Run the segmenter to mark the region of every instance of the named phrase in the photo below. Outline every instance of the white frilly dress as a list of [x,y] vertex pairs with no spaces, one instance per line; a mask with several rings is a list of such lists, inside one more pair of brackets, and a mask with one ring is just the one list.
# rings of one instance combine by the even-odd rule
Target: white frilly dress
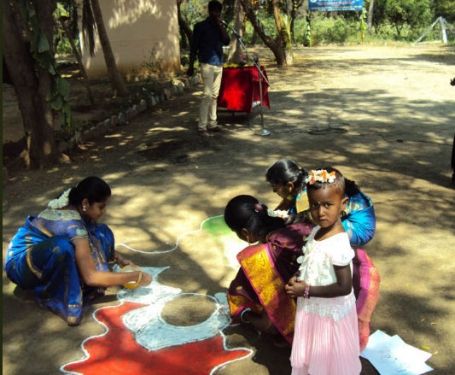
[[[352,290],[349,295],[339,297],[327,298],[311,297],[307,299],[302,297],[297,298],[297,308],[293,343],[291,355],[292,375],[360,375],[361,367],[359,356],[359,340],[357,314],[354,294]],[[305,255],[300,258],[300,279],[312,286],[322,286],[336,283],[336,277],[333,265],[342,266],[350,265],[352,274],[352,260],[355,255],[354,251],[351,247],[347,233],[343,232],[318,242],[313,238],[319,229],[319,225],[312,230],[303,249]]]

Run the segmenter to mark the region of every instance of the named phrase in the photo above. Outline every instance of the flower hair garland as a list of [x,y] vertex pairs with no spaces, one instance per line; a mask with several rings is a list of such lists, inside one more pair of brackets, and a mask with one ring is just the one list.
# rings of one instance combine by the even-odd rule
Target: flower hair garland
[[324,183],[328,183],[330,184],[335,182],[336,178],[336,172],[334,171],[328,172],[328,171],[324,169],[320,169],[318,170],[311,170],[305,180],[306,184],[311,185],[315,184],[317,182]]
[[[266,212],[269,217],[281,218],[282,219],[287,223],[291,220],[293,219],[292,215],[289,215],[287,211],[283,210],[279,210],[267,209]],[[254,210],[257,214],[258,213],[263,211],[264,207],[261,203],[256,203],[255,206]]]
[[69,203],[69,194],[71,190],[71,189],[72,188],[68,189],[61,194],[59,198],[51,200],[48,204],[48,207],[52,209],[60,209],[68,205]]

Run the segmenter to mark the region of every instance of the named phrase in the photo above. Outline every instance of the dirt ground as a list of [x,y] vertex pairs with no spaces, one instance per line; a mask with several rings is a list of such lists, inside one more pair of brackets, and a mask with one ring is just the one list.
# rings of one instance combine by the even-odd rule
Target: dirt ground
[[[36,214],[63,189],[88,175],[100,175],[113,186],[113,196],[105,222],[113,228],[118,243],[125,242],[150,254],[131,253],[123,247],[118,250],[142,266],[170,266],[161,279],[163,283],[191,292],[214,295],[225,290],[236,271],[228,266],[226,259],[209,244],[196,238],[182,242],[176,251],[162,254],[152,252],[171,247],[182,233],[197,229],[205,218],[221,214],[227,201],[239,193],[253,194],[272,207],[278,200],[263,179],[266,168],[280,158],[293,158],[307,168],[332,164],[358,183],[376,204],[377,234],[366,248],[381,272],[381,298],[373,319],[373,330],[380,329],[391,335],[399,335],[408,343],[432,353],[429,363],[435,369],[434,374],[454,374],[455,298],[454,289],[455,209],[454,190],[450,184],[450,156],[455,127],[455,88],[448,83],[455,75],[455,48],[419,45],[405,48],[389,47],[313,48],[296,51],[296,64],[284,70],[277,69],[265,53],[260,52],[270,80],[271,110],[264,110],[264,124],[273,134],[260,137],[260,116],[251,116],[249,125],[245,115],[220,111],[219,120],[225,131],[208,140],[200,139],[196,131],[196,115],[200,92],[187,93],[147,111],[125,126],[115,128],[103,137],[84,144],[83,149],[71,155],[72,162],[46,170],[28,172],[10,171],[3,193],[3,253],[9,239],[28,214]],[[8,375],[31,374],[57,374],[62,364],[82,357],[81,340],[105,330],[90,316],[95,308],[113,303],[115,291],[88,309],[80,327],[72,328],[49,312],[38,308],[29,295],[18,289],[3,276],[3,373]],[[277,349],[248,329],[237,327],[226,332],[230,346],[250,346],[255,352],[254,356],[226,365],[218,374],[289,374],[289,349]],[[365,361],[362,374],[375,374]],[[202,314],[210,313],[201,304]]]

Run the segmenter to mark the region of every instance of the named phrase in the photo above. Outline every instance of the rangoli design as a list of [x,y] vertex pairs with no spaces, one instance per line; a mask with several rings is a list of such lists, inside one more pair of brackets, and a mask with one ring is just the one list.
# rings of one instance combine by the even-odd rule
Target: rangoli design
[[[61,371],[67,374],[97,375],[101,374],[118,375],[164,375],[185,374],[194,375],[213,374],[220,368],[231,362],[251,356],[252,350],[247,348],[228,348],[223,330],[230,324],[229,311],[225,293],[218,293],[213,296],[203,296],[213,301],[215,308],[211,315],[204,321],[190,326],[178,326],[167,323],[160,314],[167,303],[177,298],[190,295],[201,296],[195,293],[182,293],[181,289],[167,286],[159,283],[159,275],[169,267],[142,267],[143,271],[151,274],[154,280],[149,286],[133,290],[123,289],[118,293],[119,305],[100,308],[93,313],[93,318],[107,329],[103,334],[85,339],[81,345],[84,355],[82,359],[63,365]],[[238,267],[235,255],[245,246],[226,226],[221,216],[205,219],[198,230],[215,237],[218,244],[222,247],[230,265],[234,268]],[[179,238],[171,249],[156,252],[152,254],[166,253],[177,249],[180,240],[197,231],[192,231]],[[126,244],[119,244],[133,251],[145,252],[130,247]]]

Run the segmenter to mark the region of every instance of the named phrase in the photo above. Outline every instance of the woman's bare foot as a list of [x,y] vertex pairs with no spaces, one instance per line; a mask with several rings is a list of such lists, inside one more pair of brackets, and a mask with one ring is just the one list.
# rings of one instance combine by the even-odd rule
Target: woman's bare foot
[[277,334],[278,332],[270,320],[265,312],[258,314],[251,311],[249,311],[244,314],[243,320],[246,322],[250,323],[259,331],[271,334]]
[[278,334],[272,336],[272,342],[275,347],[280,348],[290,347],[290,345],[282,335]]

